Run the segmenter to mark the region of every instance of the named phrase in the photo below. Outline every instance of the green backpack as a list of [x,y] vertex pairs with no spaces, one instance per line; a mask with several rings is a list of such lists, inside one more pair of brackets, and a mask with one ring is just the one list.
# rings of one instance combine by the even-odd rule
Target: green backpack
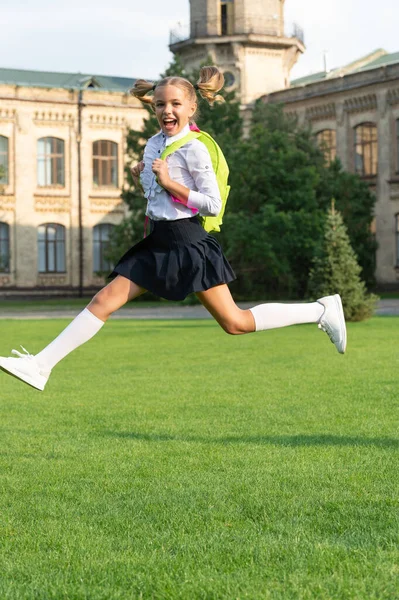
[[[216,177],[222,201],[222,207],[220,213],[216,216],[208,216],[200,218],[202,225],[207,232],[220,231],[220,226],[222,225],[225,208],[230,189],[228,182],[229,169],[225,158],[221,149],[214,139],[207,133],[199,130],[195,125],[190,126],[191,131],[187,135],[166,147],[161,156],[162,161],[168,156],[193,139],[199,139],[207,148],[209,152]],[[172,199],[177,202],[181,201],[172,195]]]

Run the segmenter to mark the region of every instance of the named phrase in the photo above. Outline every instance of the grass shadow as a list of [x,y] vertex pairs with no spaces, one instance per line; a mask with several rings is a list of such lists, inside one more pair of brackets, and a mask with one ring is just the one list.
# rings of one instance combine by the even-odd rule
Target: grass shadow
[[328,434],[310,435],[298,434],[300,435],[256,436],[230,436],[214,437],[175,435],[164,433],[119,432],[116,431],[104,431],[101,435],[134,440],[139,440],[151,442],[177,441],[228,445],[235,444],[272,445],[298,447],[323,446],[361,446],[399,449],[399,438],[389,438],[379,437],[370,438],[358,436],[341,436]]

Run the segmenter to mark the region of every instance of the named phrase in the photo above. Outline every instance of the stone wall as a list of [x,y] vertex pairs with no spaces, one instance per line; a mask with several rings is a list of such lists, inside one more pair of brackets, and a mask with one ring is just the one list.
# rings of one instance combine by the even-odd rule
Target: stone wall
[[[0,198],[0,220],[10,225],[10,246],[11,258],[10,273],[0,273],[0,290],[10,289],[61,288],[76,289],[79,284],[79,221],[77,136],[78,128],[78,91],[0,85],[0,134],[9,139],[9,184],[2,187]],[[126,135],[129,128],[141,129],[145,111],[137,100],[126,94],[107,92],[102,90],[88,89],[83,92],[81,151],[82,218],[84,245],[84,286],[89,287],[103,284],[93,272],[93,227],[100,223],[118,224],[127,210],[119,197],[124,183],[124,172]],[[37,227],[45,223],[57,223],[66,227],[66,273],[38,273],[38,256]],[[38,187],[37,172],[37,140],[46,136],[64,139],[65,159],[65,186]],[[118,187],[95,187],[93,183],[92,152],[93,141],[102,139],[109,140],[118,144]]]

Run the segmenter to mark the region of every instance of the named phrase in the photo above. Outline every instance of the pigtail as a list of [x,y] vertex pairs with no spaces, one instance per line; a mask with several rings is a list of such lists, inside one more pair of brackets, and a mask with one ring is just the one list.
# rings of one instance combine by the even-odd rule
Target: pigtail
[[222,103],[225,102],[224,98],[220,95],[216,95],[218,91],[222,89],[224,85],[224,77],[222,72],[215,66],[205,66],[200,69],[200,77],[195,87],[203,98],[212,106],[214,102],[218,102]]
[[153,91],[155,89],[156,85],[152,82],[147,81],[142,79],[137,79],[133,87],[130,91],[131,95],[139,99],[142,103],[147,104],[153,104],[153,97],[146,95],[149,91]]

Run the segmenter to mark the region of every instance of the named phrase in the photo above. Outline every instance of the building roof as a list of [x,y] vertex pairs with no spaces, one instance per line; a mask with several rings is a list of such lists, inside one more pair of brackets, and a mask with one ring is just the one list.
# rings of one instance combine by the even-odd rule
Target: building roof
[[323,71],[299,78],[291,81],[290,87],[303,86],[325,80],[331,79],[345,75],[362,72],[368,70],[375,69],[389,64],[399,63],[399,52],[390,54],[383,49],[378,49],[373,52],[358,59],[353,62],[341,67],[327,71]]
[[40,71],[0,68],[0,84],[8,84],[29,87],[60,88],[70,89],[89,88],[107,91],[126,92],[131,88],[134,83],[135,79],[115,76],[108,76],[91,74],[75,73],[67,73]]

